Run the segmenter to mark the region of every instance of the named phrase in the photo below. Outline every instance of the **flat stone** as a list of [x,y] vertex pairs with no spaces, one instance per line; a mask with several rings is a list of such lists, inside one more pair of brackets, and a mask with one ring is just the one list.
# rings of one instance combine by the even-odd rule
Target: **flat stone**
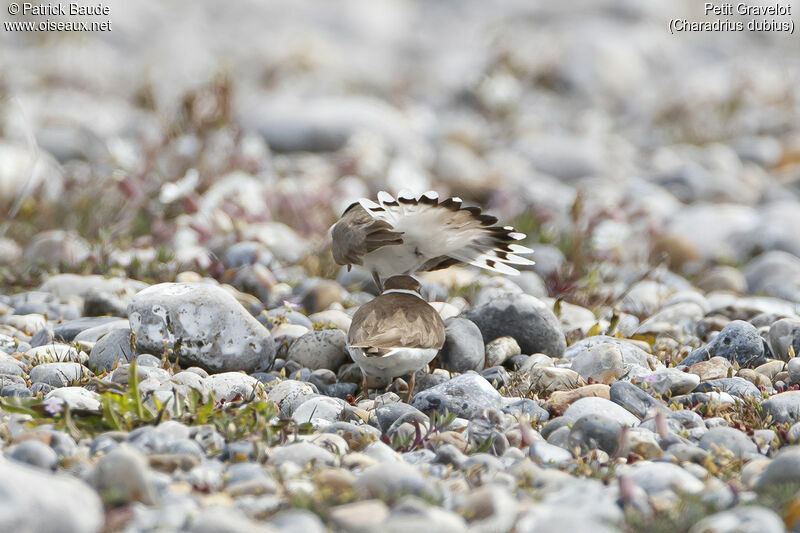
[[547,408],[561,411],[566,408],[571,404],[582,398],[593,397],[603,398],[609,401],[610,397],[610,386],[603,384],[588,385],[569,391],[556,391],[551,394],[546,404]]
[[610,386],[610,400],[615,403],[623,407],[641,419],[652,415],[655,412],[668,410],[667,406],[662,402],[650,395],[641,388],[628,382],[623,381],[619,381]]

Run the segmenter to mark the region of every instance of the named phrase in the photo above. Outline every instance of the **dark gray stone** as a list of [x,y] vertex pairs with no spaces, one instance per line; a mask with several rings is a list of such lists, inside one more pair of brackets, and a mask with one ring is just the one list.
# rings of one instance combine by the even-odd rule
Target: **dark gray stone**
[[50,344],[54,342],[54,330],[52,326],[49,325],[36,332],[31,339],[30,343],[31,347],[36,347],[45,345]]
[[482,370],[480,373],[486,380],[498,389],[507,385],[510,380],[510,375],[503,366],[495,366]]
[[606,416],[595,414],[590,414],[583,416],[576,421],[570,430],[568,441],[570,448],[579,447],[582,454],[595,449],[600,449],[611,455],[615,454],[619,445],[619,436],[622,426],[614,420]]
[[408,404],[401,402],[395,402],[378,407],[375,412],[380,428],[384,433],[388,431],[395,421],[410,413],[418,414],[418,420],[428,420],[428,417],[418,409]]
[[469,370],[482,370],[484,363],[484,342],[481,331],[475,323],[465,318],[455,317],[445,321],[446,341],[439,354],[439,361],[442,367],[448,371],[462,373]]
[[548,411],[537,404],[534,400],[527,398],[523,398],[506,405],[502,409],[503,412],[511,415],[518,416],[526,415],[532,420],[542,423],[548,420],[550,415]]
[[101,317],[84,317],[56,324],[53,328],[54,339],[68,343],[73,341],[78,334],[83,331],[95,327],[100,326],[106,323],[119,320],[118,317],[99,316]]
[[618,381],[611,385],[609,393],[611,401],[623,407],[635,415],[640,418],[644,418],[654,410],[658,409],[663,410],[667,409],[664,403],[651,396],[641,388],[628,382],[622,381]]
[[750,323],[740,320],[734,320],[727,324],[711,343],[695,350],[680,363],[685,367],[717,356],[723,357],[732,362],[736,362],[741,368],[754,368],[766,362],[764,342],[759,334],[758,330]]
[[566,349],[566,341],[557,319],[550,308],[537,298],[523,293],[510,293],[501,298],[493,300],[482,306],[467,312],[464,316],[474,322],[480,329],[485,343],[504,336],[512,336],[518,343],[524,354],[543,353],[552,357],[560,357]]
[[49,470],[54,470],[57,466],[59,461],[57,453],[49,446],[38,440],[33,439],[29,439],[14,446],[9,456],[14,460],[44,469]]
[[89,368],[96,372],[108,371],[112,369],[116,363],[122,364],[130,362],[134,355],[131,345],[131,329],[118,329],[111,331],[100,338],[91,350],[88,362]]

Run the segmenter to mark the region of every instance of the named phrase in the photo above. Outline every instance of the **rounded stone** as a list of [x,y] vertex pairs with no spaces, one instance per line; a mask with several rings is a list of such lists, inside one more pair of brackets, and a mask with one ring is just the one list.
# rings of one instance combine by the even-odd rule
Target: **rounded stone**
[[45,383],[54,387],[64,387],[78,383],[86,376],[93,375],[88,369],[79,363],[67,362],[61,362],[57,363],[47,363],[36,366],[30,372],[30,378],[32,382],[36,382]]
[[587,414],[576,420],[570,429],[568,440],[570,449],[578,447],[583,455],[591,450],[600,449],[611,455],[615,454],[619,446],[619,435],[622,425],[614,420],[599,414]]
[[482,306],[467,312],[464,316],[474,322],[480,329],[485,343],[499,337],[510,336],[516,340],[524,354],[543,353],[552,357],[560,357],[566,349],[566,341],[558,320],[549,307],[535,297],[520,293],[510,293],[501,298],[494,299]]
[[590,378],[595,382],[607,384],[613,383],[623,375],[625,371],[624,362],[621,352],[617,345],[610,343],[601,343],[593,346],[587,350],[580,353],[572,359],[572,369],[580,374],[582,378],[588,382]]
[[564,413],[563,418],[574,421],[588,414],[595,414],[602,415],[613,420],[621,425],[634,426],[639,423],[639,419],[629,411],[617,404],[607,399],[596,397],[582,398],[571,404]]
[[166,348],[175,348],[184,366],[200,366],[212,372],[240,371],[251,372],[266,370],[275,358],[275,345],[268,331],[226,290],[218,286],[205,283],[162,283],[148,288],[136,294],[128,307],[128,316],[139,352],[162,354]]
[[484,360],[485,354],[483,337],[479,328],[472,321],[462,317],[456,317],[445,320],[445,343],[439,354],[439,360],[441,367],[451,372],[463,373],[469,370],[482,370],[484,366]]
[[131,329],[116,329],[102,336],[92,348],[89,357],[88,366],[96,372],[108,371],[112,369],[115,364],[123,364],[131,361],[134,355],[131,346]]
[[483,409],[488,408],[501,409],[502,397],[486,379],[474,372],[469,372],[416,394],[412,401],[412,405],[423,412],[428,413],[435,411],[442,413],[451,412],[463,418],[470,419]]
[[486,368],[502,365],[513,356],[521,354],[521,348],[513,337],[507,336],[495,339],[488,343],[485,348],[485,364]]
[[737,457],[747,457],[758,452],[756,444],[744,433],[734,428],[728,427],[715,427],[710,429],[701,437],[699,445],[702,449],[711,451],[715,448],[723,448],[731,452]]
[[31,439],[21,442],[13,447],[9,455],[14,460],[47,470],[53,470],[57,467],[59,460],[58,455],[51,447],[36,439]]
[[296,339],[291,345],[288,352],[288,359],[294,361],[311,370],[322,369],[328,369],[335,371],[349,358],[345,349],[346,339],[345,333],[338,329],[327,329],[310,331]]

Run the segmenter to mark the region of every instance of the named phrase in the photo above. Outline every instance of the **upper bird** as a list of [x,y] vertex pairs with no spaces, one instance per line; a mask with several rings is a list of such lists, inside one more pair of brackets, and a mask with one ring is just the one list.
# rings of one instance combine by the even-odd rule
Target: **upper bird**
[[350,205],[339,220],[331,229],[333,258],[339,265],[359,265],[370,271],[378,287],[382,288],[381,280],[396,275],[409,275],[415,272],[437,270],[459,263],[465,263],[500,273],[516,275],[519,271],[509,265],[532,265],[533,261],[518,255],[533,253],[531,249],[512,242],[526,238],[524,234],[517,232],[511,226],[496,226],[498,218],[482,213],[479,207],[463,207],[461,198],[452,197],[439,202],[437,193],[430,191],[418,196],[402,190],[396,199],[382,190],[377,196],[377,202],[364,198]]

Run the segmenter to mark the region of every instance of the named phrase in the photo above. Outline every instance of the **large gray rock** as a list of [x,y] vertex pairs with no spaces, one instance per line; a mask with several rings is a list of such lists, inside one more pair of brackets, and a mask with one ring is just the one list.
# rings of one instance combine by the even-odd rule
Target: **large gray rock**
[[485,344],[499,337],[510,336],[516,339],[524,354],[543,353],[553,357],[560,357],[566,349],[566,341],[558,320],[550,308],[540,300],[530,295],[518,293],[508,293],[502,298],[492,300],[482,306],[467,312],[464,316],[475,323],[481,331]]
[[92,533],[101,531],[104,523],[103,507],[99,497],[89,486],[74,478],[60,474],[53,474],[0,457],[0,531],[15,532],[59,533]]
[[445,328],[446,336],[445,343],[439,354],[439,360],[442,367],[448,371],[461,373],[471,370],[482,370],[484,365],[484,342],[481,331],[475,323],[463,317],[454,317],[445,321]]
[[412,399],[412,405],[418,409],[426,413],[437,411],[441,413],[452,412],[463,418],[470,419],[483,409],[488,408],[500,409],[502,405],[502,397],[488,381],[477,373],[470,371],[419,393]]
[[275,344],[269,333],[235,298],[221,287],[204,283],[163,283],[148,288],[138,293],[127,307],[132,330],[136,334],[137,350],[158,355],[168,348],[176,349],[182,364],[200,366],[211,372],[244,371],[250,373],[267,369],[275,357]]

